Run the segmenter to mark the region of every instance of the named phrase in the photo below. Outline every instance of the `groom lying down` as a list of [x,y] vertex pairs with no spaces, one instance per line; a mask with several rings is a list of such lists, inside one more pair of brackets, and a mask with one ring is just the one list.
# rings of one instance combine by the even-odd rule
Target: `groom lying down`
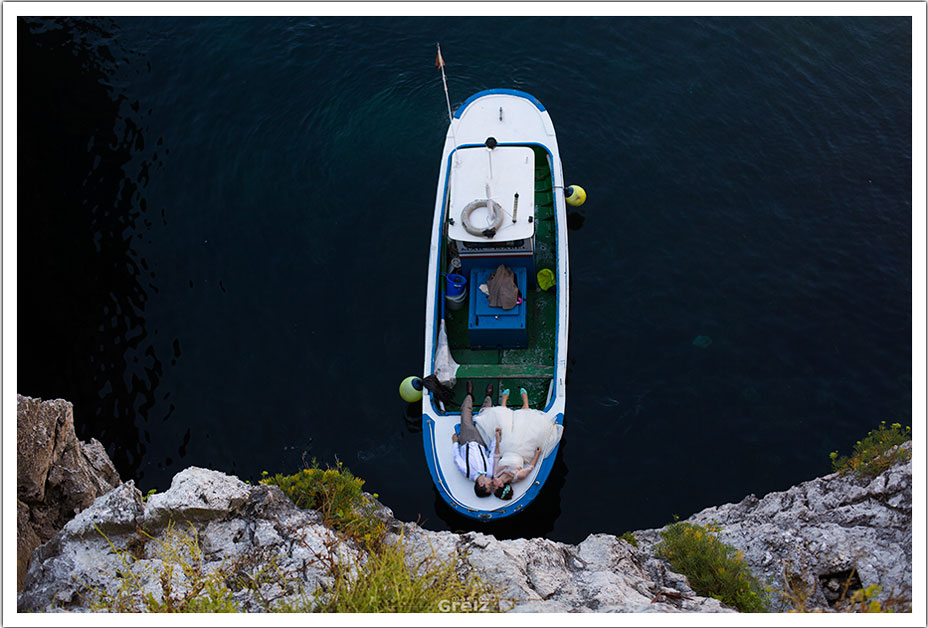
[[[454,459],[458,467],[465,476],[475,482],[474,488],[476,496],[481,497],[489,496],[494,487],[493,482],[494,465],[495,461],[490,452],[497,449],[496,440],[492,440],[488,447],[483,437],[476,429],[473,419],[473,383],[469,380],[466,384],[467,393],[461,407],[461,419],[460,434],[453,434],[452,439],[455,444],[454,449]],[[487,385],[486,396],[480,410],[491,407],[492,385]]]

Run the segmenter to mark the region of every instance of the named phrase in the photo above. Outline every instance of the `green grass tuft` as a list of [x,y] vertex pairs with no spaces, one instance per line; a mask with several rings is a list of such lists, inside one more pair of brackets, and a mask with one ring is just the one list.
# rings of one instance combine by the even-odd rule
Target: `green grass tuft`
[[321,469],[314,458],[310,466],[293,475],[278,474],[264,477],[260,483],[278,486],[299,508],[317,510],[322,516],[324,525],[353,540],[368,551],[376,551],[382,542],[385,531],[385,524],[374,515],[378,507],[365,496],[362,490],[364,480],[355,476],[340,462],[333,468]]
[[316,592],[311,608],[312,612],[339,613],[428,612],[499,612],[501,602],[497,593],[474,573],[463,567],[461,556],[457,554],[447,561],[440,561],[433,555],[419,562],[417,568],[409,568],[406,544],[402,541],[395,545],[384,545],[379,552],[367,556],[362,563],[342,563],[334,571],[333,581],[328,588]]
[[908,596],[890,594],[881,601],[876,598],[882,593],[882,587],[876,584],[872,584],[864,588],[856,590],[844,604],[839,601],[838,606],[841,611],[846,612],[871,613],[911,613],[912,600]]
[[618,537],[618,538],[627,542],[633,546],[637,548],[638,546],[638,542],[636,538],[632,532],[627,531]]
[[911,458],[911,452],[898,446],[911,440],[911,427],[907,426],[903,429],[901,423],[893,423],[888,427],[883,420],[876,430],[870,431],[867,437],[857,442],[852,457],[839,456],[837,450],[830,454],[834,471],[844,474],[851,471],[863,477],[875,477],[893,465]]
[[768,606],[764,586],[751,572],[744,560],[742,553],[723,543],[716,536],[719,528],[702,526],[683,522],[678,522],[668,526],[660,533],[662,540],[655,548],[656,555],[669,561],[674,570],[686,576],[690,585],[697,594],[718,599],[723,603],[744,612],[767,612]]

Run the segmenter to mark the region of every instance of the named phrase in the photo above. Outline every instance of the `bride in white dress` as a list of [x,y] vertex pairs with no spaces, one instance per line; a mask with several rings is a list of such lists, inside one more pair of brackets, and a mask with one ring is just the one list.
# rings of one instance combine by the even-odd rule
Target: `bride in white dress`
[[495,494],[502,499],[511,499],[513,492],[510,483],[523,479],[531,473],[538,461],[551,453],[561,438],[563,426],[553,422],[542,411],[529,408],[527,392],[521,388],[522,408],[514,411],[507,408],[508,390],[503,392],[500,405],[484,409],[473,421],[486,442],[490,442],[494,433],[497,443],[495,453],[496,459],[493,485],[495,489]]

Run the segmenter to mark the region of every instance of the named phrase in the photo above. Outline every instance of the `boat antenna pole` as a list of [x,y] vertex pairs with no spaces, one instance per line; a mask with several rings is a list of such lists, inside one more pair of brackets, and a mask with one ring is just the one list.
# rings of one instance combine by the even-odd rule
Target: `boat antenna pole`
[[[436,61],[436,65],[440,68],[442,77],[449,117],[449,127],[455,147],[456,147],[456,140],[453,129],[453,118],[451,110],[449,93],[444,68],[445,63],[441,54],[440,44],[436,41],[437,54]],[[442,297],[441,305],[442,325],[444,325],[446,300]],[[450,208],[450,194],[446,202]],[[447,229],[447,223],[445,223],[444,228]],[[441,292],[444,293],[443,287]]]
[[[452,138],[455,149],[457,145],[453,127],[453,116],[451,111],[450,100],[446,78],[444,68],[445,63],[441,54],[440,45],[437,41],[436,45],[437,51],[436,64],[441,70],[443,85],[445,93],[449,117],[449,128]],[[447,200],[447,202],[450,208],[450,194]],[[443,303],[443,319],[444,317],[444,301]]]
[[450,105],[450,100],[446,78],[444,68],[445,63],[442,57],[439,43],[436,43],[437,51],[436,65],[441,69],[442,78],[448,111],[449,117],[449,123],[453,121],[453,118]]

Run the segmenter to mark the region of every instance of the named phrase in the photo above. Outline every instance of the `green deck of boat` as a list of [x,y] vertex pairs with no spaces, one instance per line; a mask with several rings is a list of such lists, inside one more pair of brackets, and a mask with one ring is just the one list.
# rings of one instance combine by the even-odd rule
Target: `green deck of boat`
[[[452,356],[460,364],[454,394],[454,402],[448,410],[457,410],[465,395],[465,381],[474,381],[475,404],[481,404],[487,384],[494,386],[493,403],[499,403],[500,391],[507,388],[511,391],[507,405],[514,408],[522,405],[518,389],[523,386],[528,393],[530,405],[535,408],[543,409],[554,372],[557,331],[557,297],[555,291],[545,292],[535,287],[529,289],[525,297],[528,309],[526,319],[528,342],[526,349],[471,349],[468,345],[468,307],[467,303],[459,310],[446,309],[447,330]],[[532,147],[535,153],[535,272],[547,267],[556,273],[556,225],[553,202],[552,179],[546,151],[539,147]],[[443,245],[442,258],[443,267],[447,267],[447,253]]]

